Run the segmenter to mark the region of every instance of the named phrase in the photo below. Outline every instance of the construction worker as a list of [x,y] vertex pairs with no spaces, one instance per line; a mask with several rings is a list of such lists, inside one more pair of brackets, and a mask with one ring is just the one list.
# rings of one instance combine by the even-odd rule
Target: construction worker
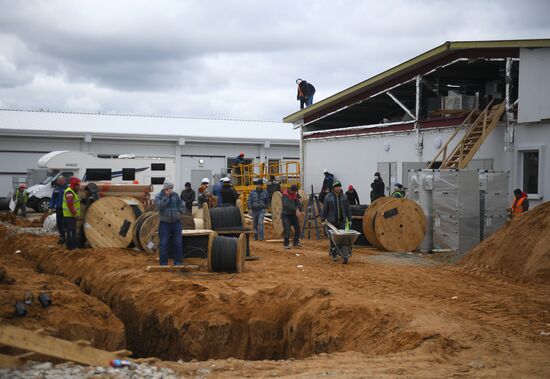
[[224,180],[224,178],[220,178],[219,182],[215,183],[212,189],[211,194],[216,197],[217,204],[215,205],[220,206],[222,205],[221,192],[223,186]]
[[313,98],[316,91],[315,87],[311,84],[306,81],[307,80],[298,79],[296,80],[297,88],[297,100],[300,101],[300,109],[311,106],[313,102]]
[[13,200],[15,201],[15,207],[13,213],[15,215],[17,215],[18,211],[21,210],[22,217],[26,218],[26,205],[28,201],[28,193],[24,190],[26,190],[27,186],[26,184],[21,184],[15,192],[13,196]]
[[303,207],[298,194],[298,188],[296,184],[294,184],[282,194],[282,214],[281,216],[284,228],[284,249],[290,249],[289,241],[290,239],[290,230],[292,226],[294,230],[293,247],[297,248],[301,248],[300,240],[300,234],[299,217],[303,211]]
[[405,193],[403,185],[399,183],[395,183],[394,186],[393,191],[391,195],[391,197],[398,198],[403,198],[405,197]]
[[234,171],[231,172],[232,176],[237,179],[236,180],[237,185],[243,185],[244,183],[244,178],[240,175],[243,173],[241,168],[240,166],[244,164],[245,164],[245,156],[244,152],[241,151],[234,161]]
[[49,213],[51,214],[55,213],[56,217],[56,223],[57,227],[60,237],[57,244],[63,244],[66,242],[64,226],[63,219],[63,199],[64,193],[67,187],[65,177],[61,175],[57,178],[56,183],[57,184],[52,193],[49,205]]
[[240,195],[234,188],[229,178],[225,176],[222,180],[223,184],[222,188],[220,192],[220,197],[221,201],[220,205],[231,205],[236,206],[236,201],[239,199]]
[[[332,191],[326,196],[321,213],[321,221],[324,222],[325,220],[329,222],[338,229],[346,229],[346,223],[351,222],[352,218],[351,211],[346,195],[342,191],[342,186],[340,182],[336,180],[332,186]],[[331,238],[330,242],[331,246],[331,256],[333,260],[337,260],[337,255],[335,251],[333,243]]]
[[177,193],[172,190],[174,186],[171,182],[165,181],[163,185],[163,189],[155,196],[155,204],[159,212],[160,219],[158,231],[160,240],[159,247],[159,263],[162,267],[168,265],[169,253],[171,251],[173,256],[174,265],[181,265],[183,256],[182,241],[182,228],[181,217],[184,213],[184,208],[183,203]]
[[208,191],[209,183],[209,179],[207,178],[203,178],[201,182],[201,184],[198,189],[198,207],[200,210],[203,206],[203,204],[209,201],[210,194]]
[[319,200],[322,204],[323,203],[326,196],[332,189],[332,185],[335,179],[333,174],[331,173],[325,168],[323,172],[324,176],[320,194],[319,195]]
[[264,238],[264,218],[265,212],[268,207],[269,203],[269,196],[267,191],[263,187],[263,181],[259,179],[255,181],[256,188],[249,193],[248,202],[248,209],[250,210],[253,220],[254,240],[258,240],[258,238],[261,242]]
[[350,186],[349,184],[348,189],[345,193],[346,196],[348,201],[349,205],[360,205],[360,202],[357,191],[355,189],[351,184]]
[[383,181],[379,172],[374,173],[374,180],[371,184],[371,194],[370,192],[371,203],[375,201],[377,199],[385,196],[385,185]]
[[188,213],[192,213],[192,209],[193,203],[195,200],[196,195],[194,190],[191,187],[191,183],[186,181],[185,186],[185,187],[181,194],[180,198],[185,204],[186,210],[187,208]]
[[267,185],[267,188],[268,194],[270,201],[271,201],[273,194],[274,193],[278,191],[279,192],[281,192],[281,186],[280,182],[277,181],[274,175],[270,175],[270,179]]
[[529,210],[529,206],[528,195],[518,188],[514,189],[514,199],[511,207],[509,211],[512,217],[521,215]]
[[62,204],[65,235],[67,249],[72,250],[77,247],[77,237],[76,233],[77,229],[77,220],[80,216],[81,212],[81,206],[78,192],[81,180],[76,177],[71,177],[69,183],[69,187],[66,188],[63,195],[63,200]]

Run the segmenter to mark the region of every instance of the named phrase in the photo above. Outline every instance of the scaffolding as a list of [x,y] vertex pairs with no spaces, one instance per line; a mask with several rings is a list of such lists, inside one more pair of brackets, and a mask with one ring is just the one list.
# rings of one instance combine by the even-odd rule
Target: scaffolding
[[244,210],[247,211],[248,194],[255,189],[255,182],[260,179],[265,185],[270,179],[272,175],[279,184],[283,191],[291,186],[295,184],[300,188],[301,174],[299,161],[282,161],[267,164],[265,163],[257,163],[233,165],[231,169],[231,179],[235,188],[240,195]]

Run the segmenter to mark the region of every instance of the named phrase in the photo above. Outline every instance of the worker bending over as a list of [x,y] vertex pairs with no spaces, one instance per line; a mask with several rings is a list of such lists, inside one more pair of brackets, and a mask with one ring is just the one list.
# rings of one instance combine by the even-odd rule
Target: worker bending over
[[360,202],[357,191],[356,192],[355,188],[351,185],[348,186],[348,191],[345,192],[348,202],[351,205],[360,205]]
[[529,206],[528,195],[517,187],[514,191],[514,199],[510,211],[512,217],[521,215],[529,210]]
[[265,212],[268,207],[269,203],[269,198],[268,193],[263,187],[263,181],[259,179],[255,181],[256,186],[255,190],[251,191],[248,198],[248,209],[250,210],[253,220],[254,240],[258,240],[258,238],[261,242],[264,238],[264,218]]
[[66,188],[63,194],[63,201],[62,205],[63,213],[63,218],[65,234],[66,246],[68,250],[74,250],[77,246],[77,220],[81,214],[81,202],[78,193],[80,186],[80,179],[76,177],[71,177],[69,183],[69,187]]
[[163,189],[155,196],[155,204],[158,208],[160,219],[158,231],[160,240],[159,247],[159,263],[162,267],[168,265],[169,251],[172,250],[174,265],[181,265],[183,253],[182,246],[182,228],[181,217],[185,212],[183,203],[177,193],[173,189],[174,185],[166,180],[163,185]]

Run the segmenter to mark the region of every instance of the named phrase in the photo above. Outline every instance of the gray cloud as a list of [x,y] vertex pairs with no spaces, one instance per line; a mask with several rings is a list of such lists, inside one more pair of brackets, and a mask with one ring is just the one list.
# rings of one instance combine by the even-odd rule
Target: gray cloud
[[43,108],[64,110],[188,115],[192,116],[277,119],[296,110],[294,79],[304,77],[317,87],[316,100],[326,97],[448,40],[471,40],[549,37],[550,31],[547,16],[550,12],[550,3],[543,1],[462,1],[460,7],[439,1],[383,1],[320,0],[301,3],[289,0],[269,1],[240,0],[210,1],[162,1],[126,0],[110,1],[28,0],[19,2],[0,0],[0,105],[15,108]]

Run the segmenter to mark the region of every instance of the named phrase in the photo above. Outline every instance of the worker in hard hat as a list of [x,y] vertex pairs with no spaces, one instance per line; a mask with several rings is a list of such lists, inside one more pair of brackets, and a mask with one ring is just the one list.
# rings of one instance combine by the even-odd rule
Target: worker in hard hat
[[324,179],[321,187],[321,191],[319,195],[319,200],[322,204],[323,203],[326,196],[332,189],[332,185],[334,181],[334,175],[331,173],[325,168],[323,171],[324,177]]
[[528,195],[517,187],[514,191],[514,199],[511,207],[509,210],[509,212],[512,217],[521,215],[529,210],[529,204]]
[[13,211],[13,214],[17,215],[19,210],[21,210],[21,213],[22,217],[26,218],[26,205],[28,201],[28,194],[26,191],[27,185],[25,184],[21,184],[17,189],[14,194],[13,197],[14,202],[15,200],[15,207]]
[[236,201],[239,199],[240,195],[234,188],[229,178],[228,177],[224,177],[221,179],[223,184],[220,193],[219,199],[221,199],[220,205],[231,205],[236,206]]
[[395,183],[393,189],[393,193],[392,191],[391,197],[398,198],[404,198],[405,196],[405,191],[403,185],[399,183]]
[[79,178],[75,177],[71,177],[69,183],[69,187],[66,188],[63,195],[63,201],[62,205],[63,211],[63,217],[66,243],[67,249],[72,250],[77,248],[77,220],[81,214],[81,204],[78,192],[81,182]]
[[202,179],[201,184],[198,189],[198,199],[197,197],[198,208],[202,208],[204,203],[208,202],[211,195],[208,189],[209,187],[210,180],[206,177]]
[[222,177],[218,182],[214,184],[212,189],[211,192],[212,196],[215,196],[216,198],[216,204],[217,206],[221,206],[222,205],[222,201],[221,194],[222,188],[224,184],[224,178],[226,177]]

